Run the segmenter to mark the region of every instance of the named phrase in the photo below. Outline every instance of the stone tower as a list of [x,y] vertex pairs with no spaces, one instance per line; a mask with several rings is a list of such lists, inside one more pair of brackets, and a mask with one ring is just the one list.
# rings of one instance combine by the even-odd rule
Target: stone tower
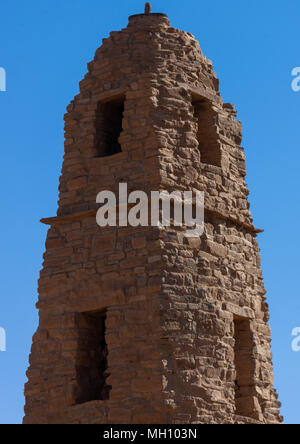
[[[49,225],[44,263],[39,282],[39,328],[34,336],[25,391],[26,399],[24,423],[164,424],[181,423],[280,423],[279,403],[274,389],[268,307],[266,301],[256,237],[259,230],[254,227],[249,209],[241,128],[233,105],[223,102],[218,91],[219,85],[211,63],[202,53],[198,43],[191,34],[172,28],[166,15],[152,13],[148,3],[144,14],[130,16],[127,28],[110,34],[97,51],[80,86],[80,93],[68,106],[65,118],[65,153],[60,184],[58,216],[41,221]],[[156,190],[199,190],[205,192],[205,231],[201,238],[187,238],[183,227],[121,226],[101,228],[96,224],[96,196],[103,190],[113,191],[117,196],[120,182],[128,184],[128,192],[142,190],[148,194]]]

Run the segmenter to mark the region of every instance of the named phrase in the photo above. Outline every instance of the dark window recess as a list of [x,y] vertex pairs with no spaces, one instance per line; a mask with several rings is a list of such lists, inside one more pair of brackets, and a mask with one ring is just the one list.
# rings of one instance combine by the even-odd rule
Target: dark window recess
[[236,379],[235,384],[236,415],[257,419],[260,407],[255,404],[255,399],[257,403],[255,396],[255,361],[253,353],[254,347],[253,337],[251,332],[249,319],[241,318],[236,318],[234,321],[235,356]]
[[76,370],[77,376],[77,386],[76,403],[79,404],[95,400],[108,400],[111,387],[106,384],[106,378],[108,377],[107,368],[107,359],[108,351],[105,337],[106,329],[106,312],[79,313],[77,323],[78,327],[79,341]]
[[201,101],[193,102],[194,110],[194,115],[197,119],[198,123],[197,139],[199,144],[199,148],[201,155],[201,162],[204,163],[220,167],[221,165],[221,152],[219,139],[217,129],[217,114],[212,108],[210,102],[203,100]]
[[122,152],[121,146],[118,140],[122,131],[122,125],[124,109],[124,99],[116,99],[106,103],[99,103],[98,105],[96,117],[96,148],[98,157],[104,157],[113,155]]

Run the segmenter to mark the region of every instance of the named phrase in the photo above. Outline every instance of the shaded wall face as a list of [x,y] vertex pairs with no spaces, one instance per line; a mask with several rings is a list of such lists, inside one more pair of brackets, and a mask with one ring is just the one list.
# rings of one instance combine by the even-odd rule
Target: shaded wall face
[[[271,335],[266,324],[268,312],[265,302],[256,236],[248,206],[244,154],[240,146],[241,128],[232,105],[222,103],[218,91],[218,83],[211,64],[202,54],[198,44],[190,34],[171,28],[166,17],[133,17],[125,30],[111,33],[88,66],[88,73],[80,85],[80,93],[69,106],[66,116],[66,142],[60,189],[58,216],[48,233],[44,266],[39,283],[40,326],[34,338],[26,389],[26,422],[115,423],[236,422],[236,411],[250,420],[278,422],[277,400],[272,385],[272,369],[269,344]],[[100,229],[96,224],[96,195],[103,190],[118,192],[119,183],[128,183],[128,191],[200,190],[205,192],[206,220],[205,232],[201,239],[186,239],[181,229],[135,228],[129,227]],[[242,354],[235,326],[236,318],[246,319],[252,343],[250,380],[245,390],[238,392],[242,371],[237,361]],[[247,409],[243,406],[246,397]]]
[[[179,229],[168,229],[163,231],[163,268],[165,277],[162,286],[162,323],[169,345],[166,374],[168,403],[174,405],[173,420],[180,422],[245,422],[249,421],[280,422],[277,395],[273,388],[273,373],[270,349],[270,333],[268,325],[268,306],[266,302],[255,229],[249,209],[247,187],[245,181],[245,158],[241,143],[241,126],[233,106],[222,102],[217,92],[202,80],[201,74],[188,82],[189,88],[183,88],[179,78],[190,78],[191,73],[186,53],[178,51],[175,69],[170,60],[166,65],[162,77],[162,84],[158,101],[164,113],[158,116],[162,144],[161,171],[163,188],[169,190],[200,190],[205,192],[205,231],[201,239],[186,239]],[[241,335],[237,319],[241,319],[247,330]],[[201,65],[201,55],[192,63],[195,69]],[[170,56],[174,48],[168,39],[168,49]]]

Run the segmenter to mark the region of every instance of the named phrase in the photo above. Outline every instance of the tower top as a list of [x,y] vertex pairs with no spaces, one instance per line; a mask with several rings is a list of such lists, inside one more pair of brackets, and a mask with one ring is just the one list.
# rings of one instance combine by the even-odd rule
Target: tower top
[[146,2],[145,4],[145,8],[144,13],[140,14],[136,14],[129,17],[130,19],[133,18],[139,17],[141,18],[146,16],[157,17],[167,17],[166,14],[160,13],[152,13],[151,3],[150,2]]
[[151,6],[150,2],[146,2],[145,7],[145,14],[147,15],[151,14]]

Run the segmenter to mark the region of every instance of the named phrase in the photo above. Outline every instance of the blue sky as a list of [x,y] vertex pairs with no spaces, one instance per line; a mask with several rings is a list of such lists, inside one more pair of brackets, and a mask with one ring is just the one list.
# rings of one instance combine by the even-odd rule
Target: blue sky
[[[0,0],[0,67],[4,67],[7,73],[7,92],[0,92],[0,142],[2,157],[2,172],[0,176],[1,210],[0,305],[0,326],[7,331],[7,352],[0,352],[0,423],[20,423],[23,415],[23,387],[32,337],[37,325],[37,312],[34,307],[37,300],[37,284],[47,228],[39,223],[40,218],[56,215],[58,184],[63,152],[63,117],[66,107],[78,90],[78,84],[86,71],[86,63],[93,58],[95,50],[110,31],[126,27],[129,14],[143,12],[145,2],[134,0],[123,1],[79,0]],[[221,94],[226,102],[235,103],[239,118],[243,123],[243,143],[247,157],[247,182],[250,188],[251,207],[256,225],[266,231],[258,237],[262,251],[263,269],[270,307],[275,371],[275,385],[278,390],[286,423],[300,423],[299,401],[300,395],[299,375],[300,354],[291,350],[292,329],[300,325],[300,277],[299,266],[300,238],[296,233],[300,214],[299,201],[300,126],[299,121],[300,94],[291,90],[291,70],[300,65],[299,45],[300,39],[300,0],[235,0],[204,2],[197,0],[152,0],[153,12],[167,12],[173,26],[190,32],[196,36],[204,53],[212,60],[220,81]]]

